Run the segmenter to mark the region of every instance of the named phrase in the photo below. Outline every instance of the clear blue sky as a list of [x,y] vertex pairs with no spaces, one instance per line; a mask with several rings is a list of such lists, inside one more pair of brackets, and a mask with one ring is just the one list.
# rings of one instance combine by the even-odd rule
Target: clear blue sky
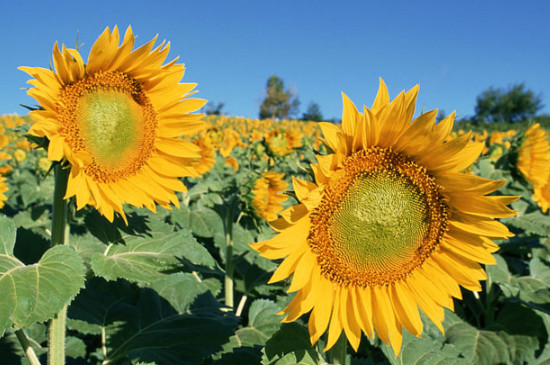
[[74,48],[78,31],[85,60],[93,43],[106,26],[118,25],[123,31],[131,24],[138,38],[136,44],[141,45],[158,33],[160,38],[172,41],[169,58],[179,55],[188,68],[183,81],[198,83],[199,96],[214,102],[224,102],[228,114],[256,118],[268,77],[274,73],[284,79],[285,85],[294,87],[301,101],[300,116],[311,100],[318,103],[325,118],[340,118],[342,109],[340,92],[345,91],[358,107],[371,104],[377,91],[379,75],[384,78],[393,97],[401,90],[420,84],[418,109],[442,109],[448,114],[455,109],[460,116],[473,115],[476,96],[489,87],[504,87],[521,82],[542,97],[545,113],[550,113],[550,0],[531,1],[331,1],[265,0],[183,1],[143,0],[127,1],[30,1],[1,1],[0,44],[0,113],[27,113],[19,104],[36,104],[24,91],[29,76],[15,68],[22,65],[48,67],[55,40]]

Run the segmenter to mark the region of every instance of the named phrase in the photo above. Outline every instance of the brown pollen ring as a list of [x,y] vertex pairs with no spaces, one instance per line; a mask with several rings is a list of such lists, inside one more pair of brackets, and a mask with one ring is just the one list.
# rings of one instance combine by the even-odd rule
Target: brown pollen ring
[[[435,179],[427,173],[426,169],[409,160],[403,155],[395,152],[390,148],[371,147],[365,150],[361,150],[346,158],[339,178],[326,189],[320,204],[310,214],[311,226],[308,238],[308,244],[316,256],[323,275],[331,281],[343,286],[386,286],[404,279],[423,264],[437,248],[448,228],[449,208]],[[371,207],[381,207],[378,212]]]
[[[155,149],[155,138],[158,125],[157,114],[147,95],[143,90],[140,83],[124,73],[117,71],[104,72],[100,71],[66,86],[60,92],[57,109],[59,132],[72,152],[76,153],[82,150],[89,152],[92,156],[92,163],[84,167],[86,175],[92,177],[94,181],[101,183],[115,182],[123,178],[137,174],[149,158]],[[123,149],[119,156],[111,156],[112,161],[120,160],[118,164],[106,164],[95,154],[84,129],[85,118],[81,114],[80,103],[93,93],[112,93],[127,99],[129,103],[135,105],[139,112],[134,125],[135,129],[129,132],[136,134],[135,141],[130,145],[136,147]],[[119,135],[118,138],[124,138],[124,135]],[[114,141],[118,136],[113,136]]]

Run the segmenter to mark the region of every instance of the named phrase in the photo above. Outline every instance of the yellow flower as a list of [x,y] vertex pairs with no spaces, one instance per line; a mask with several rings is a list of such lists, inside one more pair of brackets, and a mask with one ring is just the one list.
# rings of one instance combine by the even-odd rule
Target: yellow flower
[[266,137],[267,146],[272,153],[276,156],[284,156],[292,152],[294,148],[301,147],[301,135],[299,131],[291,129],[274,129],[269,132]]
[[27,156],[25,151],[21,149],[16,149],[13,154],[14,159],[18,162],[20,162],[25,161]]
[[6,193],[4,192],[8,191],[8,187],[5,181],[6,181],[6,178],[1,176],[0,177],[0,209],[4,207],[4,203],[7,199],[7,197],[2,193]]
[[550,206],[550,172],[549,170],[548,179],[545,184],[534,186],[534,193],[532,199],[537,202],[543,213],[547,212]]
[[232,129],[225,129],[223,133],[223,139],[220,144],[220,150],[219,148],[220,154],[224,157],[228,157],[231,153],[234,147],[241,145],[241,141],[238,133]]
[[211,170],[215,163],[215,159],[216,153],[208,136],[201,133],[201,135],[193,140],[193,143],[200,148],[200,158],[193,166],[198,176],[202,176],[207,172]]
[[239,164],[237,160],[233,157],[229,157],[225,159],[225,164],[229,166],[236,172],[237,172],[239,168]]
[[47,158],[43,157],[39,159],[38,164],[39,169],[43,171],[43,172],[47,172],[50,168],[51,164],[49,160]]
[[506,151],[506,146],[502,144],[493,144],[489,150],[489,158],[494,162],[498,161],[499,158],[503,156]]
[[292,276],[289,292],[297,292],[293,300],[283,311],[286,315],[283,321],[290,322],[311,311],[308,325],[312,344],[328,329],[328,338],[325,350],[331,349],[343,330],[352,347],[357,351],[362,331],[371,338],[376,333],[386,344],[391,343],[396,357],[401,349],[402,328],[419,337],[423,329],[417,306],[443,331],[444,306],[453,310],[453,298],[461,298],[460,286],[473,291],[482,290],[479,281],[487,278],[481,264],[494,264],[495,260],[491,253],[499,249],[490,239],[513,236],[506,227],[492,218],[512,216],[516,213],[507,207],[516,197],[486,195],[498,189],[504,183],[460,173],[476,160],[485,144],[472,141],[471,132],[447,142],[454,120],[454,113],[435,125],[436,110],[422,114],[412,122],[418,87],[401,93],[391,102],[383,80],[372,108],[359,113],[353,103],[344,95],[344,109],[341,128],[329,123],[320,123],[326,143],[334,153],[318,157],[318,164],[311,165],[315,178],[315,183],[293,178],[294,191],[300,203],[279,213],[282,217],[270,223],[279,234],[272,239],[251,245],[268,259],[284,259],[269,282],[276,282]]
[[195,85],[180,83],[185,67],[174,60],[163,65],[169,51],[169,43],[164,42],[153,49],[156,38],[135,50],[132,29],[128,27],[121,44],[117,26],[111,31],[107,27],[92,47],[86,64],[77,50],[54,45],[52,58],[55,71],[43,68],[19,67],[35,78],[28,82],[35,87],[27,92],[41,104],[42,109],[30,112],[34,122],[29,133],[39,136],[45,136],[49,139],[48,158],[52,161],[67,161],[71,165],[66,198],[76,196],[78,210],[89,203],[112,222],[115,210],[125,219],[122,205],[126,203],[156,211],[155,203],[170,209],[170,203],[180,206],[175,191],[186,191],[179,177],[196,175],[192,165],[199,157],[199,148],[179,136],[192,135],[204,127],[200,114],[189,114],[204,105],[204,100],[189,98]]
[[278,192],[284,191],[288,188],[288,184],[283,180],[284,176],[284,173],[266,172],[256,181],[252,192],[254,196],[252,203],[258,216],[269,221],[277,219],[277,213],[283,209],[281,205],[288,197]]
[[550,146],[546,132],[545,132],[538,123],[533,125],[526,131],[525,136],[518,151],[517,167],[526,179],[526,180],[532,184],[534,188],[546,184],[548,180],[550,165]]

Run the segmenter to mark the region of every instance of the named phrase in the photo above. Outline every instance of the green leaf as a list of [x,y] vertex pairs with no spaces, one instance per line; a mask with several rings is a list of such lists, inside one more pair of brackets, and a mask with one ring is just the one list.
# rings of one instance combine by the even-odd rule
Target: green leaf
[[189,218],[190,228],[195,235],[202,237],[208,238],[213,237],[216,232],[223,232],[223,222],[220,216],[215,210],[207,208],[199,208],[190,210],[189,214]]
[[33,207],[32,209],[20,212],[16,214],[13,218],[15,223],[17,227],[23,227],[27,229],[40,229],[44,235],[46,235],[45,230],[50,229],[51,223],[49,216],[49,211],[46,206],[41,206]]
[[495,257],[497,262],[497,266],[487,266],[487,272],[492,281],[498,284],[504,295],[511,300],[518,301],[532,308],[550,315],[550,294],[549,275],[546,271],[548,269],[544,263],[537,258],[531,259],[530,269],[533,276],[515,276],[511,275],[505,261],[500,255],[496,254]]
[[473,165],[473,169],[476,175],[486,178],[491,178],[495,171],[495,168],[493,163],[491,159],[489,158],[481,158]]
[[550,220],[547,215],[542,214],[539,210],[530,213],[502,219],[501,222],[506,225],[519,229],[523,230],[527,235],[536,236],[546,237],[550,237]]
[[[516,304],[511,304],[500,313],[496,323],[491,329],[478,329],[461,319],[454,313],[446,312],[445,329],[446,327],[445,337],[447,341],[455,346],[469,363],[482,364],[530,363],[534,358],[535,353],[539,345],[537,334],[544,330],[540,319],[528,309],[522,308]],[[531,321],[532,329],[525,328],[524,321]]]
[[86,355],[86,345],[83,340],[77,337],[71,336],[67,336],[65,340],[65,348],[66,356],[75,359],[80,358],[84,358]]
[[67,329],[72,331],[76,331],[82,334],[87,335],[101,335],[101,326],[95,324],[89,323],[85,321],[67,318],[66,323]]
[[448,326],[445,333],[447,340],[459,349],[468,362],[479,364],[487,364],[510,363],[510,358],[506,342],[494,332],[490,331],[479,330],[467,323],[458,319]]
[[498,330],[499,336],[503,337],[508,344],[508,348],[510,352],[513,363],[529,363],[533,362],[540,343],[545,343],[548,337],[543,321],[540,316],[535,313],[535,311],[518,303],[506,303],[498,312],[494,327]]
[[208,292],[208,287],[196,274],[186,273],[176,273],[165,277],[155,281],[151,284],[151,288],[157,291],[160,296],[167,300],[178,313],[184,313],[200,294]]
[[91,270],[91,263],[92,257],[96,254],[101,254],[106,250],[108,246],[95,236],[87,232],[85,234],[77,235],[71,235],[69,240],[69,244],[81,257],[83,259],[86,266],[87,270]]
[[2,296],[0,303],[0,335],[12,324],[17,328],[26,327],[36,322],[42,322],[50,319],[75,297],[84,283],[83,261],[74,250],[67,246],[58,246],[48,249],[37,264],[26,266],[13,255],[13,251],[15,239],[15,226],[9,218],[1,217],[0,222],[0,292]]
[[132,237],[125,239],[126,244],[112,244],[103,255],[97,253],[92,256],[91,265],[96,275],[103,277],[108,280],[115,280],[119,278],[125,278],[131,281],[145,284],[150,283],[169,274],[182,269],[180,257],[197,266],[215,267],[215,261],[204,247],[197,243],[188,230],[178,232],[153,234],[153,237]]
[[136,362],[155,362],[159,364],[187,364],[198,363],[202,360],[221,350],[222,343],[227,342],[236,324],[236,318],[221,311],[219,305],[209,293],[204,293],[197,296],[184,313],[179,313],[169,302],[162,298],[153,290],[146,288],[141,289],[124,281],[108,282],[97,278],[88,281],[86,286],[69,309],[69,317],[105,327],[107,355],[104,360],[113,363],[126,359]]
[[[4,336],[0,338],[0,361],[2,365],[17,364],[28,364],[24,353],[20,343],[13,330],[7,330]],[[47,353],[47,347],[41,345],[46,343],[47,339],[46,334],[47,330],[45,325],[37,323],[23,330],[28,340],[31,347],[39,358]]]
[[535,365],[550,365],[550,344],[546,344],[543,351],[540,355],[533,363]]
[[282,309],[273,301],[262,299],[257,299],[251,305],[248,314],[248,326],[238,329],[233,337],[232,335],[230,342],[224,346],[224,352],[234,351],[236,347],[252,347],[255,345],[264,345],[281,326],[281,317],[276,314]]
[[0,255],[9,255],[13,253],[16,237],[16,228],[14,224],[11,220],[6,217],[0,217]]
[[281,327],[267,342],[263,351],[262,364],[267,365],[287,365],[294,364],[315,365],[325,363],[324,356],[315,348],[311,346],[308,329],[294,322],[283,324]]
[[495,265],[486,265],[486,271],[488,275],[492,282],[501,283],[508,283],[511,276],[511,274],[508,268],[507,264],[505,260],[501,255],[497,254],[493,254],[497,264]]

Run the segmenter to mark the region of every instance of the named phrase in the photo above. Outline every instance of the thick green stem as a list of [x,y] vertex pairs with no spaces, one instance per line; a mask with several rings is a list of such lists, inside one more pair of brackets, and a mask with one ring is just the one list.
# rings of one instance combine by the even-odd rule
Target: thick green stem
[[233,224],[234,210],[236,207],[238,200],[235,196],[232,196],[230,200],[224,224],[226,241],[225,270],[224,291],[225,289],[225,305],[229,308],[234,309],[234,277],[233,254],[233,243],[232,239],[233,231]]
[[[52,220],[52,231],[51,242],[52,246],[59,245],[68,244],[67,207],[67,203],[64,198],[66,191],[70,169],[64,168],[60,165],[54,166],[54,180],[55,178],[53,205]],[[65,365],[65,342],[66,320],[67,308],[66,306],[50,321],[49,328],[49,348],[48,365]]]
[[343,331],[336,343],[329,352],[330,356],[331,364],[338,365],[346,365],[347,345],[347,340],[346,336]]
[[56,245],[61,245],[66,244],[67,203],[64,197],[66,193],[68,178],[70,170],[66,168],[62,168],[59,164],[54,167],[54,179],[55,183],[54,188],[53,209],[52,218],[52,230],[51,243],[52,247]]
[[55,319],[50,320],[49,331],[49,348],[48,365],[65,365],[65,341],[66,321],[67,307],[65,306],[61,311],[57,313]]
[[29,342],[28,339],[22,329],[18,329],[20,330],[15,331],[15,333],[19,341],[28,360],[31,365],[40,365],[40,364],[39,360]]
[[225,277],[225,305],[230,308],[234,307],[234,292],[233,288],[234,284],[233,281],[234,271],[232,259],[233,253],[233,245],[231,235],[230,233],[226,232],[226,254]]

